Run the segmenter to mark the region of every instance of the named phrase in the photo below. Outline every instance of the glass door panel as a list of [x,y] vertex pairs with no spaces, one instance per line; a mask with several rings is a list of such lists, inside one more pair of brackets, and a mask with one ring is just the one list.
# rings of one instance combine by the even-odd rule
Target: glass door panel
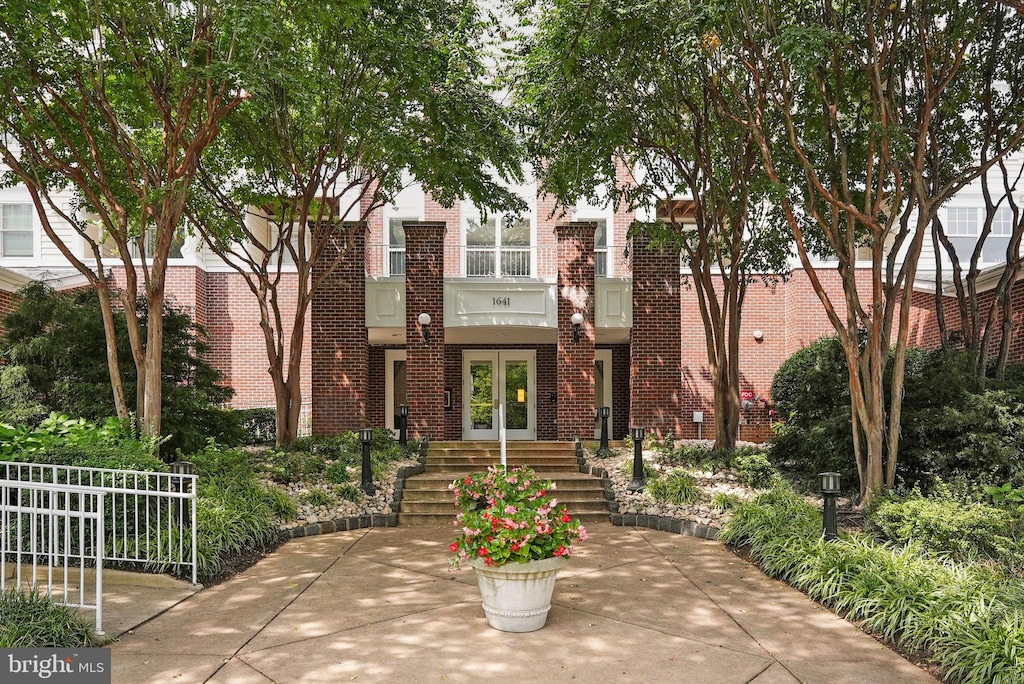
[[463,358],[463,438],[469,440],[498,440],[500,423],[498,416],[500,411],[504,411],[506,434],[508,440],[536,440],[536,406],[535,351],[465,351]]
[[470,415],[473,430],[483,430],[490,431],[495,428],[494,413],[494,394],[493,379],[494,363],[490,360],[478,360],[470,363],[470,375],[471,391],[469,399]]
[[529,391],[528,382],[529,376],[527,361],[504,361],[505,408],[506,430],[529,430]]

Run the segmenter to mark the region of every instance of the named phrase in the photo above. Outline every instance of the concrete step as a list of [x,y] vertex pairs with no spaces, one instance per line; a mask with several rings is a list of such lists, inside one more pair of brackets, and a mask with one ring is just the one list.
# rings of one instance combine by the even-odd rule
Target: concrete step
[[[603,487],[600,480],[595,477],[577,472],[542,472],[537,475],[554,481],[558,492],[581,489],[603,491]],[[425,473],[408,478],[405,482],[405,492],[407,496],[413,490],[435,490],[449,492],[448,485],[458,478],[458,474],[450,471]]]
[[[453,474],[453,479],[458,474],[483,471],[493,463],[485,462],[460,462],[436,463],[429,460],[425,465],[426,473],[434,473],[449,472]],[[538,474],[549,473],[565,473],[578,472],[578,465],[574,461],[570,463],[546,463],[533,468]],[[508,465],[526,465],[516,463],[510,460]]]

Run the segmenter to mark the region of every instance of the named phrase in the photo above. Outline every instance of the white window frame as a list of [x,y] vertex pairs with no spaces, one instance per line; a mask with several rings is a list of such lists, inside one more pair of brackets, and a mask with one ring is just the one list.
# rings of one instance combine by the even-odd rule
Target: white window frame
[[595,274],[597,270],[597,258],[600,249],[604,249],[605,273],[596,277],[614,277],[614,260],[612,256],[612,250],[615,246],[614,235],[614,223],[615,214],[613,204],[609,201],[603,208],[581,201],[574,207],[573,218],[574,222],[582,222],[605,221],[605,245],[599,246],[595,243]]
[[980,230],[977,207],[947,207],[945,230],[947,237],[975,237],[979,235]]
[[1014,226],[1013,215],[1013,211],[1008,207],[999,207],[996,211],[991,228],[991,236],[1008,237],[1012,235]]
[[[521,279],[535,278],[537,273],[537,221],[533,208],[518,215],[517,218],[529,221],[529,245],[502,245],[501,223],[510,213],[499,211],[492,211],[487,213],[487,221],[495,220],[495,238],[494,245],[468,245],[469,221],[482,221],[479,210],[469,202],[463,202],[461,214],[461,272],[464,277],[474,277],[490,279],[510,278]],[[529,274],[509,276],[501,274],[502,250],[521,250],[528,249],[529,259]],[[470,275],[469,262],[470,251],[484,251],[493,247],[495,273],[488,275]]]
[[[32,203],[22,202],[2,202],[0,205],[0,258],[21,259],[30,259],[35,258],[37,251],[37,234],[35,222],[35,215]],[[26,254],[7,254],[3,249],[3,236],[8,233],[28,233],[31,239],[30,253]],[[22,229],[10,229],[5,225],[3,217],[3,209],[7,207],[24,207],[28,208],[28,217],[29,225],[28,230]]]

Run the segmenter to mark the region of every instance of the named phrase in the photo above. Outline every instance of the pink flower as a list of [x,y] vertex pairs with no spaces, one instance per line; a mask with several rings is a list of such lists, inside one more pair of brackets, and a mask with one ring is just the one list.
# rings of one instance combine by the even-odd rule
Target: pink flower
[[507,515],[514,515],[517,511],[516,507],[512,505],[506,505],[504,509],[504,513]]

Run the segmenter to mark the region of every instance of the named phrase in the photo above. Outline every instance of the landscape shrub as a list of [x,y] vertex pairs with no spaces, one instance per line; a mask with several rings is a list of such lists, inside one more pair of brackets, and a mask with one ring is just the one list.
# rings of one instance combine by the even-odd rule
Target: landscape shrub
[[0,595],[0,648],[73,648],[97,646],[103,644],[103,639],[95,634],[90,625],[76,608],[56,604],[42,593],[18,591],[14,588],[9,588]]
[[[93,288],[57,293],[43,283],[31,283],[19,292],[19,308],[3,318],[0,356],[22,368],[33,394],[46,409],[95,421],[115,414],[106,354],[105,334],[97,296]],[[167,305],[163,310],[164,332],[162,367],[162,431],[170,437],[161,446],[164,455],[171,455],[178,449],[187,454],[200,449],[210,436],[224,443],[238,443],[242,438],[241,425],[234,413],[219,408],[233,396],[233,390],[221,384],[221,373],[206,360],[208,349],[205,330],[193,322],[187,313]],[[136,370],[129,343],[124,311],[118,308],[115,315],[120,366],[127,401],[132,405],[136,392]],[[139,304],[144,329],[148,310],[141,298]]]
[[750,555],[767,574],[784,579],[817,601],[840,612],[866,629],[911,652],[927,652],[944,669],[946,681],[967,683],[1016,682],[1024,680],[1024,589],[1019,581],[1007,581],[985,567],[929,557],[916,542],[902,547],[878,543],[865,534],[843,534],[840,540],[827,542],[822,539],[820,514],[782,482],[735,508],[718,538],[728,544],[749,546]]
[[1016,508],[999,507],[974,501],[966,501],[937,496],[925,497],[917,493],[906,496],[890,495],[882,498],[871,509],[868,520],[886,539],[901,545],[917,543],[930,554],[945,555],[963,563],[985,558],[1014,574],[1024,566],[1024,538],[1020,511]]
[[662,479],[654,479],[648,486],[648,491],[655,500],[678,505],[685,505],[699,500],[701,496],[701,491],[695,479],[687,472],[680,470],[675,470]]
[[[965,478],[977,485],[1011,483],[1024,485],[1024,372],[1015,363],[1008,366],[1005,380],[987,379],[983,388],[974,376],[974,353],[960,350],[923,350],[908,348],[897,480],[907,486],[921,486],[926,492],[937,479]],[[785,469],[809,477],[825,471],[839,472],[845,483],[858,483],[852,443],[847,369],[839,341],[829,336],[794,354],[780,368],[773,381],[772,394],[778,414],[783,420],[772,443],[770,460]]]
[[735,450],[731,459],[740,481],[747,486],[757,489],[769,488],[779,477],[779,473],[769,460],[764,450],[756,447],[742,447]]
[[246,445],[262,445],[276,443],[276,410],[272,408],[251,408],[249,409],[237,409],[235,412],[239,419],[241,428],[244,433],[242,443]]
[[[652,465],[643,460],[642,464],[643,468],[643,476],[645,480],[656,480],[659,476],[659,471]],[[623,474],[628,477],[633,477],[634,459],[632,458],[623,461],[621,468]]]

